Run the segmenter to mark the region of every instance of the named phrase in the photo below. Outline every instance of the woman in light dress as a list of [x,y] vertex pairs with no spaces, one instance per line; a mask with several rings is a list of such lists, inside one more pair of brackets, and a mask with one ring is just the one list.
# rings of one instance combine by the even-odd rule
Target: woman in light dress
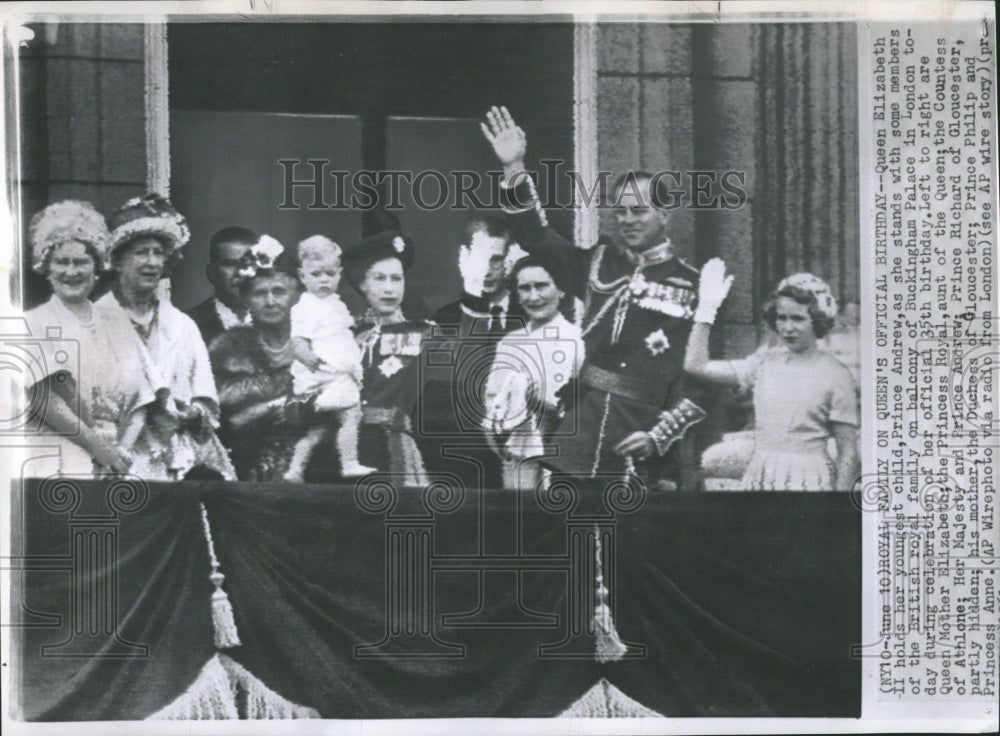
[[207,349],[195,322],[157,294],[160,282],[178,258],[190,235],[185,220],[164,197],[153,193],[127,201],[112,217],[110,257],[115,278],[112,290],[95,303],[97,311],[125,316],[147,349],[160,376],[158,401],[147,413],[146,426],[134,447],[132,472],[147,479],[162,480],[182,479],[195,468],[201,478],[212,476],[235,480],[235,472],[225,449],[216,436],[219,418],[218,400]]
[[510,332],[499,342],[485,388],[485,414],[484,427],[488,440],[503,460],[503,487],[528,491],[544,481],[545,473],[538,461],[546,455],[546,446],[554,450],[552,433],[558,424],[560,392],[578,372],[584,358],[584,346],[579,328],[560,311],[567,295],[559,287],[559,271],[538,256],[527,256],[514,263],[509,277],[518,299],[528,318],[525,327]]
[[[132,446],[144,425],[147,408],[154,403],[159,386],[149,357],[124,316],[96,309],[89,299],[99,273],[107,268],[110,239],[104,218],[87,202],[68,200],[51,204],[33,217],[29,230],[33,270],[45,276],[53,292],[49,300],[24,314],[33,338],[24,344],[34,356],[27,406],[37,408],[42,432],[34,437],[35,457],[25,468],[30,475],[124,473],[133,468]],[[52,452],[40,455],[41,446],[52,448]]]
[[754,451],[741,483],[745,490],[775,490],[814,491],[850,490],[858,476],[859,464],[857,445],[859,420],[855,381],[849,369],[832,356],[818,349],[817,343],[832,327],[838,308],[827,284],[811,274],[799,273],[782,280],[765,307],[765,320],[779,338],[778,346],[762,349],[741,360],[709,360],[708,339],[716,311],[729,291],[733,276],[726,276],[724,262],[713,258],[702,270],[699,292],[699,305],[686,353],[685,371],[727,386],[739,386],[753,390],[755,417]]

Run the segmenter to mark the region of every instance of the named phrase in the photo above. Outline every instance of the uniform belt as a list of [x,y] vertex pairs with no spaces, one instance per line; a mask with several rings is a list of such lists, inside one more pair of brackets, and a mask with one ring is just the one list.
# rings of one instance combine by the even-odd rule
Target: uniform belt
[[667,386],[662,383],[650,381],[626,375],[591,365],[584,365],[580,374],[580,379],[583,384],[605,392],[633,400],[651,404],[658,409],[665,398]]

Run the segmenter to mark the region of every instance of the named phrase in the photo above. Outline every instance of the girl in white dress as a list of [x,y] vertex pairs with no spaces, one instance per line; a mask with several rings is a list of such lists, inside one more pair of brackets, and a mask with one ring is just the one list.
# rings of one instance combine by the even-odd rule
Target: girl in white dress
[[[802,273],[787,277],[779,285],[765,308],[765,319],[780,339],[778,346],[761,349],[743,360],[709,360],[708,339],[715,314],[728,292],[733,276],[726,276],[724,262],[713,258],[702,270],[699,292],[699,305],[686,353],[685,371],[721,384],[753,389],[756,425],[754,452],[742,482],[745,490],[784,490],[807,491],[851,490],[859,471],[857,436],[859,421],[855,381],[849,369],[832,356],[818,349],[817,343],[832,327],[838,308],[827,284],[811,274]],[[837,450],[832,457],[828,450],[831,437]]]

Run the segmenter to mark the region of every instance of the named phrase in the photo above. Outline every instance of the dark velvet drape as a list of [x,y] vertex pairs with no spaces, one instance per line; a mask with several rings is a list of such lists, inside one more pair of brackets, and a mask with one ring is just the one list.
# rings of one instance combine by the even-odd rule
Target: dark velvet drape
[[[597,664],[589,635],[560,649],[545,648],[566,640],[581,610],[588,621],[594,600],[584,597],[576,609],[567,602],[569,573],[565,564],[573,523],[565,514],[543,511],[532,494],[472,493],[449,512],[428,516],[418,491],[402,492],[391,516],[363,511],[350,487],[235,484],[152,486],[144,507],[120,517],[118,570],[120,638],[149,645],[146,659],[55,659],[42,655],[40,646],[69,638],[69,576],[64,573],[25,572],[25,601],[36,613],[63,613],[61,625],[23,631],[21,700],[28,719],[59,720],[140,718],[183,693],[212,653],[208,566],[196,502],[204,500],[242,645],[226,652],[281,696],[330,718],[553,716],[562,712],[602,678],[648,708],[667,716],[858,716],[860,705],[860,668],[848,649],[860,640],[860,519],[847,494],[655,494],[634,514],[617,516],[614,546],[606,537],[605,570],[617,632],[632,648],[623,661]],[[67,556],[67,516],[38,505],[38,487],[25,488],[28,553]],[[386,582],[397,561],[420,556],[397,554],[408,538],[427,556],[429,569],[407,568],[420,584],[393,588]],[[407,632],[409,619],[399,620],[398,638],[371,649],[385,637],[399,595],[410,609],[427,611],[428,630]],[[511,555],[522,557],[521,573],[502,567]],[[104,492],[82,483],[84,498]],[[593,581],[593,566],[583,569],[580,579]]]
[[24,532],[20,541],[15,535],[13,551],[25,555],[14,564],[26,572],[14,572],[11,619],[21,627],[19,662],[12,673],[20,678],[20,715],[27,720],[139,720],[164,706],[187,688],[214,653],[210,600],[213,587],[207,576],[211,570],[198,507],[199,488],[190,484],[147,484],[138,481],[31,483],[14,488],[15,530]]
[[857,120],[858,113],[856,28],[854,24],[781,24],[759,25],[757,58],[759,83],[757,106],[759,115],[755,204],[754,239],[756,272],[753,281],[759,285],[761,300],[784,276],[804,270],[826,279],[841,302],[858,301],[859,226]]

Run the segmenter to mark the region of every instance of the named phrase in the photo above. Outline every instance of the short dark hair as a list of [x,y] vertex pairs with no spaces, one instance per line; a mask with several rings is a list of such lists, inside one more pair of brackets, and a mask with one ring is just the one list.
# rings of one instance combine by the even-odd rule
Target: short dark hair
[[814,333],[817,338],[822,338],[830,331],[834,324],[836,318],[828,315],[820,310],[817,298],[812,291],[800,287],[788,285],[774,292],[765,304],[764,311],[764,319],[772,330],[776,330],[777,308],[777,300],[782,297],[789,298],[801,305],[807,305]]
[[517,298],[518,294],[518,276],[523,270],[533,267],[541,268],[549,275],[557,289],[561,290],[564,295],[559,305],[559,311],[572,323],[575,303],[572,294],[566,287],[565,281],[566,268],[559,268],[558,263],[543,257],[532,254],[521,258],[512,266],[508,278],[508,291]]
[[250,245],[256,244],[259,238],[257,234],[247,228],[236,226],[228,226],[217,231],[211,238],[209,242],[209,258],[214,261],[217,256],[218,247],[224,243],[240,243]]
[[465,229],[464,235],[466,244],[468,244],[476,233],[481,232],[485,232],[489,237],[503,238],[509,246],[511,238],[510,230],[504,220],[497,217],[485,215],[477,216],[470,220]]

